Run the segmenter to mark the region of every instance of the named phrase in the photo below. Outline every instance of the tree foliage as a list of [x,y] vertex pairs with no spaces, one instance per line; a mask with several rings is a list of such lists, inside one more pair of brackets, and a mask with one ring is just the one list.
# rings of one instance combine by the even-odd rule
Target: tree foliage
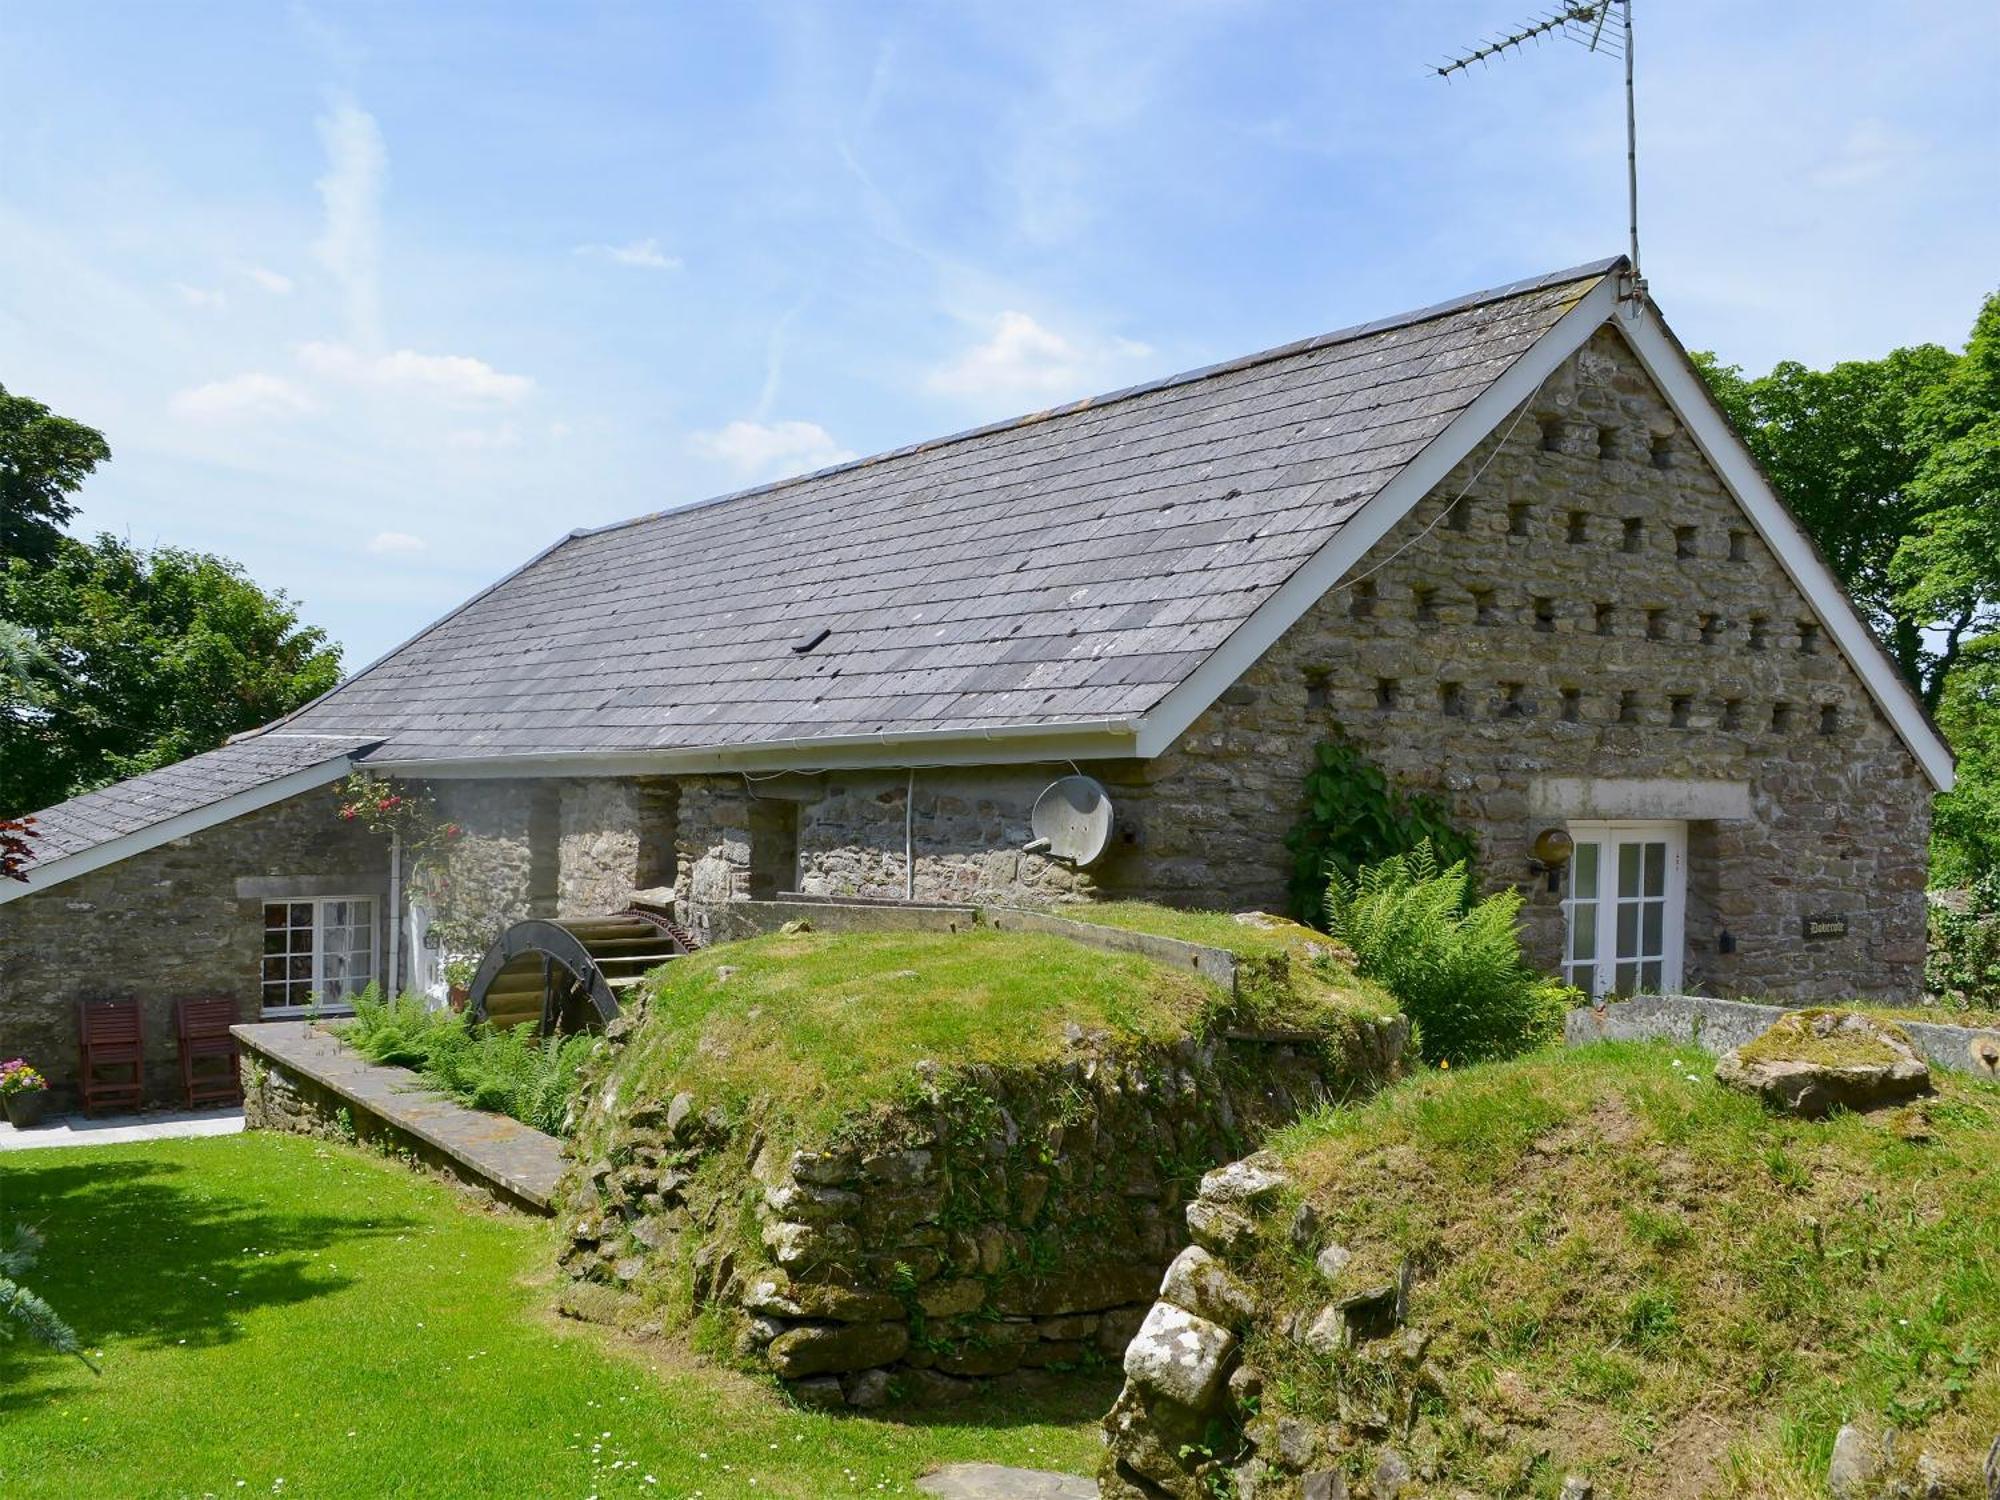
[[7,549],[0,561],[0,818],[45,807],[102,783],[170,764],[295,709],[337,682],[340,656],[321,630],[300,625],[296,608],[282,593],[264,591],[227,559],[175,548],[141,549],[107,534],[85,543],[58,530],[76,511],[68,496],[109,450],[100,436],[29,401],[0,392],[0,498],[4,498]]
[[1756,379],[1705,354],[1695,358],[1716,397],[1816,541],[1928,709],[1942,703],[1952,672],[1973,642],[2000,624],[2000,293],[1985,301],[1963,355],[1930,344],[1895,350],[1881,359],[1845,362],[1820,371],[1787,360]]
[[0,385],[0,558],[21,558],[33,563],[48,560],[64,540],[62,528],[76,513],[71,497],[93,470],[111,456],[103,434],[76,421],[54,415],[45,405],[28,398],[10,394]]

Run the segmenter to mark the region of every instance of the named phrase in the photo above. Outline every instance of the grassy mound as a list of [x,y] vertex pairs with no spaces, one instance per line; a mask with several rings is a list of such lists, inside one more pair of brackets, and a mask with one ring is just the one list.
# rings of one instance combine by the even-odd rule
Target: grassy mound
[[[961,933],[796,933],[723,945],[665,966],[654,976],[644,1022],[635,1030],[618,1070],[625,1099],[660,1098],[684,1091],[736,1113],[757,1099],[773,1101],[802,1135],[828,1132],[844,1117],[902,1097],[923,1064],[1028,1068],[1063,1055],[1077,1029],[1104,1034],[1113,1044],[1167,1041],[1232,1021],[1236,1003],[1215,984],[1141,956],[1100,951],[1058,936],[979,929]],[[1304,1028],[1322,1024],[1330,1008],[1349,1001],[1379,1015],[1395,1008],[1370,986],[1341,987],[1319,979],[1301,986],[1285,1018]]]
[[1939,1095],[1895,1114],[1811,1123],[1776,1116],[1710,1082],[1708,1059],[1686,1048],[1606,1045],[1414,1079],[1357,1108],[1323,1111],[1272,1140],[1331,1238],[1354,1251],[1353,1285],[1414,1270],[1409,1323],[1432,1338],[1420,1367],[1383,1360],[1372,1345],[1325,1357],[1286,1334],[1287,1315],[1325,1301],[1310,1261],[1275,1228],[1248,1264],[1277,1308],[1250,1337],[1244,1357],[1266,1373],[1265,1410],[1355,1424],[1357,1412],[1380,1408],[1437,1493],[1554,1496],[1566,1472],[1590,1473],[1600,1496],[1821,1496],[1833,1437],[1844,1422],[1902,1430],[1898,1452],[1941,1460],[1963,1494],[2000,1425],[2000,1089],[1945,1074]]

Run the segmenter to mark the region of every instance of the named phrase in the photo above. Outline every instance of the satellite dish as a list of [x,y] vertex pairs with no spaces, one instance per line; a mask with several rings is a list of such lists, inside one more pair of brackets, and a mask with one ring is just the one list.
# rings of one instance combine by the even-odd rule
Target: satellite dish
[[1092,777],[1078,774],[1057,779],[1039,796],[1030,817],[1036,845],[1044,845],[1051,856],[1080,866],[1088,866],[1104,852],[1112,830],[1112,804],[1103,786]]

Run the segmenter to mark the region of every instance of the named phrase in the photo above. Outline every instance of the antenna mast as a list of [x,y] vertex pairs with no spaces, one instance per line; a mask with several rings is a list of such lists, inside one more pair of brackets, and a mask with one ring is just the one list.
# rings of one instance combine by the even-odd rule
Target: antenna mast
[[[1624,299],[1635,304],[1643,302],[1646,286],[1640,268],[1632,0],[1565,0],[1555,9],[1504,34],[1451,57],[1433,69],[1437,76],[1448,80],[1477,63],[1483,65],[1533,41],[1539,44],[1545,37],[1559,36],[1583,46],[1589,51],[1623,58],[1626,109],[1628,216],[1630,270]],[[1606,35],[1606,22],[1616,10],[1623,24],[1620,32]]]

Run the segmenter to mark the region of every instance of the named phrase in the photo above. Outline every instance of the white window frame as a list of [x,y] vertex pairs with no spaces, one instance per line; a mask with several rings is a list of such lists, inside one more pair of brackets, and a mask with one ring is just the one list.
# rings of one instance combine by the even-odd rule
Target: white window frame
[[[1683,821],[1618,820],[1579,820],[1566,824],[1575,846],[1591,843],[1601,845],[1596,894],[1588,903],[1595,908],[1597,942],[1591,998],[1595,1000],[1615,992],[1617,928],[1616,850],[1620,842],[1664,843],[1666,847],[1665,891],[1662,912],[1661,993],[1677,993],[1682,985],[1686,946],[1687,824]],[[1572,972],[1573,913],[1582,902],[1574,895],[1576,863],[1573,853],[1563,900],[1563,978],[1568,981]]]
[[[270,907],[309,904],[313,907],[311,995],[316,998],[325,996],[329,978],[325,972],[327,908],[336,903],[367,903],[369,908],[368,935],[369,972],[371,981],[379,982],[381,961],[380,900],[372,894],[355,893],[293,898],[267,897],[260,904],[260,918]],[[264,990],[263,963],[266,956],[261,950],[261,934],[270,929],[260,920],[259,985],[260,1014],[263,1019],[282,1019],[302,1017],[315,1008],[321,1014],[351,1014],[351,1005],[345,1000],[313,1005],[262,1005]]]

